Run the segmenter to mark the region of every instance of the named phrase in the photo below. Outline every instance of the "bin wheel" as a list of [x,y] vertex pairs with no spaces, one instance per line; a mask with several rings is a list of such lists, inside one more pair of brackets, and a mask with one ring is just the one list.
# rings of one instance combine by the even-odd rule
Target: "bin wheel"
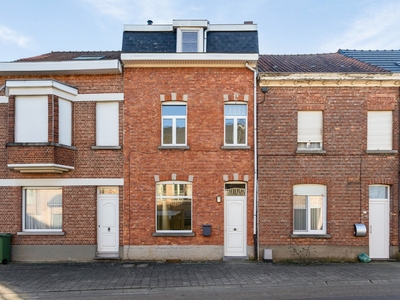
[[2,262],[2,264],[8,264],[8,260],[7,259],[3,259]]

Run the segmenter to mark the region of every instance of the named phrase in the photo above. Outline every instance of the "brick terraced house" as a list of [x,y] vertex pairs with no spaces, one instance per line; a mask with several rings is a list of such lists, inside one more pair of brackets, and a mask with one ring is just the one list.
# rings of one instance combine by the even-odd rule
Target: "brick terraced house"
[[257,26],[251,22],[238,25],[214,25],[205,20],[174,20],[172,25],[153,25],[150,20],[147,25],[125,25],[121,58],[124,65],[124,188],[124,257],[128,259],[155,259],[214,260],[226,257],[239,257],[246,258],[254,256],[253,238],[255,231],[254,220],[254,106],[256,87],[256,65],[258,57],[258,39]]
[[260,251],[264,249],[264,257],[275,260],[310,259],[355,260],[362,251],[374,259],[397,258],[399,249],[398,187],[399,161],[399,75],[338,53],[308,55],[261,55],[258,63],[259,73],[258,114],[259,233]]
[[123,187],[123,154],[122,150],[123,134],[123,87],[122,68],[119,51],[111,52],[54,52],[14,62],[0,64],[0,231],[12,233],[12,261],[68,261],[91,260],[96,257],[119,257],[121,230],[120,218],[122,206]]

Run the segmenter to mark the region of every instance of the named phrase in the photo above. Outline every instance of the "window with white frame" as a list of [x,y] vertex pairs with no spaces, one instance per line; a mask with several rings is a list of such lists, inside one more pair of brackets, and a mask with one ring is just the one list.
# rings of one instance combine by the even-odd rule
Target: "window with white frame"
[[293,234],[326,234],[326,185],[310,184],[301,184],[293,186]]
[[186,136],[187,132],[186,128],[187,118],[187,108],[186,104],[169,104],[162,104],[162,146],[186,146]]
[[297,150],[322,150],[323,132],[323,115],[322,111],[298,111],[298,127]]
[[71,146],[72,138],[72,103],[69,101],[63,99],[59,99],[59,143],[65,145]]
[[194,28],[179,28],[177,31],[177,52],[203,52],[203,38],[202,34],[203,30],[201,27],[200,29]]
[[182,231],[191,232],[192,228],[192,184],[189,182],[160,182],[156,184],[156,225],[157,231],[165,232],[172,231]]
[[23,188],[23,231],[62,231],[62,188],[31,187]]
[[43,96],[17,96],[15,99],[15,143],[33,143],[48,142],[48,99],[47,94]]
[[119,146],[119,102],[96,102],[96,146]]
[[368,111],[368,124],[367,146],[367,150],[392,150],[392,111]]
[[247,104],[225,104],[224,111],[225,135],[225,139],[224,143],[228,146],[243,146],[247,145]]

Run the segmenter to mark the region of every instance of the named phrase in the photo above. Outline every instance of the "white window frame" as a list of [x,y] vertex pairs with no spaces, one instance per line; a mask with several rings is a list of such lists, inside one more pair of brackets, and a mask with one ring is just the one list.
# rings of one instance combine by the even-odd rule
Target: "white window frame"
[[367,150],[393,150],[393,111],[368,111],[367,122]]
[[44,143],[48,142],[48,95],[41,95],[39,96],[16,96],[15,101],[15,137],[14,139],[16,143]]
[[65,145],[71,146],[72,144],[72,102],[70,101],[59,98],[59,143]]
[[96,102],[96,146],[103,147],[111,146],[115,147],[119,146],[119,102],[115,101],[110,102]]
[[[326,186],[318,184],[299,184],[293,186],[293,203],[292,207],[293,221],[293,234],[296,235],[316,235],[314,234],[321,235],[326,234],[327,230],[326,226],[327,222],[326,217],[327,219],[327,207]],[[312,207],[310,207],[310,196],[322,196],[322,210],[321,214],[322,216],[322,230],[310,230],[311,224],[310,211]],[[306,230],[295,230],[295,209],[294,196],[307,196],[306,209]]]
[[[161,109],[161,118],[162,116],[161,125],[161,142],[162,146],[187,146],[187,116],[188,110],[187,103],[185,102],[170,102],[168,103],[163,103]],[[177,139],[176,135],[177,129],[177,120],[179,119],[184,119],[185,125],[185,139],[184,143],[177,143]],[[185,115],[163,115],[163,107],[167,107],[168,106],[172,107],[175,106],[185,106]],[[171,143],[164,143],[164,121],[171,119],[172,121],[172,139]]]
[[[197,34],[197,51],[195,52],[203,52],[203,32],[204,32],[203,28],[193,28],[189,27],[185,28],[183,27],[181,28],[177,28],[177,46],[176,51],[179,52],[183,52],[183,33],[186,32],[196,32]],[[196,53],[194,52],[185,52],[186,53]]]
[[[390,187],[389,185],[373,184],[371,185],[369,185],[369,200],[382,200],[389,201],[390,197]],[[385,188],[386,192],[386,197],[371,197],[371,195],[370,191],[371,187],[381,187]]]
[[[193,184],[192,182],[180,181],[162,181],[156,183],[156,190],[155,197],[156,201],[155,218],[155,223],[156,232],[161,233],[191,233],[193,228]],[[158,210],[157,205],[158,200],[173,201],[182,199],[182,198],[186,199],[190,199],[190,215],[191,213],[190,219],[191,223],[190,226],[191,230],[162,230],[164,229],[160,230],[158,228]],[[159,185],[179,185],[181,184],[190,185],[191,187],[191,195],[179,196],[168,196],[156,195],[158,194],[158,190],[157,189]],[[171,209],[167,211],[169,212]],[[167,205],[167,203],[164,204]],[[170,212],[173,213],[173,211]]]
[[[245,103],[240,103],[234,102],[236,103],[225,103],[224,106],[224,146],[233,146],[242,147],[247,146],[248,140],[248,105]],[[246,113],[243,117],[243,115],[238,115],[230,116],[226,115],[225,107],[230,106],[234,106],[236,105],[242,105],[246,106]],[[243,143],[238,143],[238,135],[237,131],[238,125],[238,120],[241,119],[245,119],[245,142]],[[226,124],[227,119],[233,119],[233,143],[227,143],[227,139]]]
[[298,111],[298,117],[297,134],[298,132],[297,141],[297,150],[322,150],[323,134],[323,111]]
[[[23,187],[22,190],[22,231],[25,232],[62,232],[63,220],[63,199],[62,188],[60,187]],[[32,229],[26,228],[27,226],[26,221],[27,199],[26,194],[28,190],[57,190],[61,191],[61,222],[61,228],[55,228],[57,229],[52,228],[40,229]]]

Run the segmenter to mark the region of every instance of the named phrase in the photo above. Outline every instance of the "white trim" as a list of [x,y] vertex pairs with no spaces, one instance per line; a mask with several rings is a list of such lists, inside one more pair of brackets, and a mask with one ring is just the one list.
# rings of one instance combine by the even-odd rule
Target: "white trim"
[[118,59],[112,59],[114,60],[78,61],[74,61],[44,62],[0,62],[0,75],[47,74],[47,75],[52,74],[122,74],[122,65]]
[[206,20],[173,20],[173,25],[174,29],[176,27],[200,27],[207,28],[208,24],[208,21]]
[[70,170],[74,170],[74,167],[64,165],[54,164],[8,164],[7,167],[11,170],[18,171],[21,173],[61,173],[66,172]]
[[67,179],[62,178],[58,179],[0,179],[0,186],[4,187],[11,186],[27,186],[31,187],[38,186],[50,186],[48,187],[57,186],[123,186],[124,182],[123,178],[75,178]]
[[38,95],[55,95],[70,101],[78,94],[78,90],[75,88],[53,80],[6,80],[6,96],[12,95],[19,96],[27,95],[31,96]]
[[0,96],[0,103],[8,103],[8,96]]
[[255,24],[209,24],[207,30],[210,31],[257,31],[257,25]]
[[255,67],[259,56],[257,53],[250,54],[230,53],[205,53],[201,52],[191,53],[125,53],[121,54],[121,59],[123,62],[125,68],[130,67],[246,67],[246,64]]
[[105,102],[114,101],[124,101],[124,93],[105,93],[103,94],[79,94],[75,97],[74,101],[76,102],[80,101],[84,102],[85,101],[94,101],[98,102],[107,101]]
[[257,61],[259,55],[256,53],[218,53],[121,53],[121,60],[125,62],[126,61],[148,60],[171,61],[228,61],[250,61],[254,60]]

